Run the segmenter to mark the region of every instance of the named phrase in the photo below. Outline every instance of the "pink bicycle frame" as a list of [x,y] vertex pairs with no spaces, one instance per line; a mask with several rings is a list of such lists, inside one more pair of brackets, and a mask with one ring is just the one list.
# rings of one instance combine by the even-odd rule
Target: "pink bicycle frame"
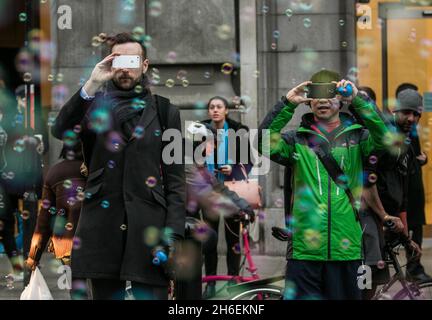
[[216,281],[227,281],[234,280],[237,284],[251,281],[255,280],[260,279],[259,275],[257,273],[257,269],[253,261],[250,251],[249,241],[248,236],[248,232],[246,228],[243,228],[242,223],[240,226],[240,231],[243,237],[244,253],[247,261],[248,267],[245,268],[252,274],[248,277],[239,276],[223,275],[219,275],[205,276],[202,278],[202,282],[205,283]]

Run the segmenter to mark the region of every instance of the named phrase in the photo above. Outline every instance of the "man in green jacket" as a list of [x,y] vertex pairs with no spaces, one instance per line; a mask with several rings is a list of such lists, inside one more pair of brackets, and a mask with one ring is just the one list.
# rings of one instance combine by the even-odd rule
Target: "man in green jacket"
[[[293,232],[287,251],[286,288],[287,298],[311,299],[361,299],[360,289],[357,283],[357,277],[362,257],[362,230],[357,217],[363,185],[363,160],[375,149],[384,149],[383,139],[388,132],[387,128],[370,103],[365,100],[352,82],[341,79],[338,73],[326,70],[322,70],[312,76],[311,81],[304,82],[288,92],[266,117],[259,128],[259,151],[281,165],[291,166],[293,173],[293,199],[289,230]],[[352,95],[347,98],[337,94],[332,98],[306,98],[305,89],[309,85],[335,83],[337,88],[352,86]],[[334,182],[314,150],[317,145],[331,154],[344,173],[337,178],[344,181],[353,195],[351,200],[341,185]],[[304,115],[299,129],[282,134],[281,131],[292,118],[296,107],[302,103],[309,104],[313,112]],[[363,120],[368,130],[356,123],[348,114],[340,113],[342,99],[351,104]]]

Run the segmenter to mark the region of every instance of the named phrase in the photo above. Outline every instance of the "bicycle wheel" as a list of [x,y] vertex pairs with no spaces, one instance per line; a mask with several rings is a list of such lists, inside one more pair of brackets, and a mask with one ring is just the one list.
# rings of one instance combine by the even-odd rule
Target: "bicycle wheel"
[[250,288],[242,292],[234,294],[229,300],[283,300],[283,288],[276,286],[267,285],[269,286],[255,287],[257,288]]
[[[432,300],[432,281],[426,281],[428,282],[418,283],[410,283],[409,288],[415,300]],[[408,290],[404,289],[403,289],[394,295],[393,300],[410,300],[411,298],[409,297]]]

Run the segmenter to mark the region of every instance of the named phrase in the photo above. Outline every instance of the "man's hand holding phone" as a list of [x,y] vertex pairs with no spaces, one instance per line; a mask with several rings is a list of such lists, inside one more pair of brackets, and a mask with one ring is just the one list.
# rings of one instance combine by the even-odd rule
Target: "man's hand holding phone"
[[96,93],[104,83],[110,80],[114,77],[115,70],[112,67],[112,61],[116,57],[121,55],[118,53],[112,53],[106,57],[100,62],[96,65],[91,74],[90,78],[84,86],[84,89],[87,94],[93,97]]

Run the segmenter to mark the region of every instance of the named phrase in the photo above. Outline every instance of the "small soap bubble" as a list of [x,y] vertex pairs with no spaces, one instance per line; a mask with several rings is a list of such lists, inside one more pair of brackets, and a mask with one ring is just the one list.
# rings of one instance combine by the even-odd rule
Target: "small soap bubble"
[[217,31],[216,33],[219,39],[223,40],[227,40],[232,38],[233,36],[232,27],[226,24],[224,24],[217,27]]
[[226,75],[228,75],[232,73],[234,69],[234,68],[233,64],[229,63],[224,63],[221,68],[221,72]]
[[23,78],[24,82],[28,82],[32,81],[32,74],[28,72],[26,72],[25,74],[24,72]]
[[187,87],[189,86],[189,81],[187,79],[183,79],[182,82],[182,86],[186,88]]
[[166,58],[166,62],[171,63],[175,63],[177,59],[177,53],[173,51],[171,51],[167,54]]
[[27,14],[23,12],[22,11],[19,15],[19,20],[20,22],[24,22],[27,21]]
[[21,213],[21,217],[24,221],[25,220],[29,219],[30,215],[30,212],[27,210],[23,210]]
[[291,18],[293,15],[293,11],[290,9],[286,9],[285,11],[285,15],[289,18]]
[[143,91],[143,87],[141,85],[137,85],[136,87],[135,85],[134,91],[139,94],[140,93],[144,92]]
[[144,243],[149,246],[151,247],[156,245],[160,240],[160,232],[158,228],[151,226],[149,227],[147,227],[144,231]]
[[373,165],[375,165],[378,161],[378,160],[377,156],[373,155],[369,157],[369,163]]
[[101,203],[101,207],[105,209],[109,208],[110,204],[109,201],[105,200],[104,199]]
[[151,176],[147,178],[146,181],[146,185],[151,188],[155,187],[157,183],[157,179],[155,177]]
[[154,0],[149,3],[149,12],[150,16],[155,17],[159,17],[162,13],[162,5],[161,1],[158,1]]
[[70,189],[72,186],[72,181],[68,179],[64,181],[63,186],[65,189]]
[[167,79],[165,83],[165,86],[169,88],[173,88],[175,84],[175,81],[172,79]]
[[309,18],[304,18],[303,20],[303,24],[305,28],[310,28],[312,24],[311,19]]
[[342,249],[347,250],[349,247],[351,243],[349,239],[343,238],[345,239],[342,239],[340,244]]
[[81,247],[81,240],[80,238],[75,236],[74,238],[73,236],[73,249],[76,250],[80,249]]
[[69,222],[65,225],[65,229],[69,231],[72,231],[74,226],[73,227],[73,223]]
[[142,138],[144,134],[144,128],[142,126],[139,126],[135,127],[133,134],[133,138],[134,137],[138,139]]

